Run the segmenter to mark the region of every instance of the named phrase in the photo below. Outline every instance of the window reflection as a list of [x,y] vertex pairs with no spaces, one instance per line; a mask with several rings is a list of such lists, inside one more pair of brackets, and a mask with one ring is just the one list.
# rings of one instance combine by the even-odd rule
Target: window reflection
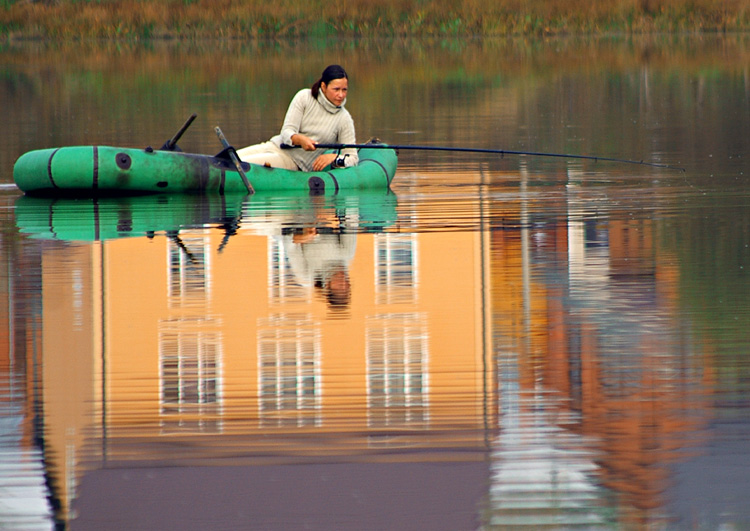
[[262,426],[317,426],[321,425],[320,404],[321,399],[320,336],[319,327],[308,314],[275,314],[259,320],[258,338],[259,366],[259,413]]
[[268,278],[269,304],[280,304],[292,302],[304,302],[308,300],[306,296],[307,291],[296,278],[286,258],[283,245],[279,239],[275,238],[268,238]]
[[414,313],[381,314],[368,320],[366,349],[367,373],[368,421],[369,427],[424,427],[429,420],[428,401],[428,331],[422,314]]
[[168,285],[170,306],[175,307],[191,306],[202,303],[207,297],[210,290],[210,273],[211,269],[209,244],[203,235],[173,235],[169,243],[168,260]]
[[178,431],[193,430],[203,432],[220,430],[218,416],[220,404],[220,378],[221,338],[219,333],[204,329],[211,324],[213,320],[201,318],[179,318],[163,322],[160,327],[159,348],[160,369],[161,419],[162,429],[166,431]]
[[417,260],[418,256],[416,234],[387,234],[375,234],[376,288],[376,303],[383,304],[409,303],[416,301],[417,274],[418,268]]

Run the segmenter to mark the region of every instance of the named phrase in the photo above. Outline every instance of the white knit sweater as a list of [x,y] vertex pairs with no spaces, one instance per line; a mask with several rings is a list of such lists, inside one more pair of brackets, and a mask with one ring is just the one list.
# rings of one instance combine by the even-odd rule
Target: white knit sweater
[[[339,107],[335,106],[320,91],[317,99],[313,98],[310,88],[299,90],[292,100],[288,109],[280,134],[273,137],[271,141],[280,147],[284,144],[292,146],[291,136],[298,133],[310,137],[315,143],[331,143],[352,144],[356,143],[354,124],[350,114],[344,107],[345,102]],[[315,159],[322,154],[322,150],[310,151],[298,148],[291,150],[285,151],[297,164],[302,171],[312,171],[312,165]],[[356,149],[345,149],[340,153],[348,155],[345,160],[347,166],[352,166],[358,164],[358,157]]]

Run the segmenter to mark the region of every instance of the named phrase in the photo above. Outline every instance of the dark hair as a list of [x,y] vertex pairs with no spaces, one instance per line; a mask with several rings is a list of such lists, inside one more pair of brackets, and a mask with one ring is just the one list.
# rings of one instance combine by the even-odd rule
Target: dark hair
[[339,65],[328,65],[325,69],[318,80],[312,85],[311,90],[313,97],[317,99],[321,83],[329,84],[330,81],[338,79],[348,79],[348,76],[344,68]]

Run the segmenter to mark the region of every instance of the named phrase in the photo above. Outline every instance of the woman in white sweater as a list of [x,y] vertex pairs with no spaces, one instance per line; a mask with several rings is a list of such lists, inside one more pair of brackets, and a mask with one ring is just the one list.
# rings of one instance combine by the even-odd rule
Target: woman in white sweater
[[[300,90],[293,98],[286,114],[280,134],[273,137],[267,142],[237,150],[238,155],[242,161],[257,164],[294,170],[311,171],[320,171],[332,164],[336,166],[355,166],[358,162],[357,150],[351,148],[342,150],[339,154],[319,154],[316,150],[316,143],[329,144],[333,143],[356,144],[354,124],[350,114],[344,107],[348,89],[348,77],[344,69],[338,65],[330,65],[323,72],[320,78],[309,88]],[[299,146],[303,149],[282,149],[282,145],[289,147]]]

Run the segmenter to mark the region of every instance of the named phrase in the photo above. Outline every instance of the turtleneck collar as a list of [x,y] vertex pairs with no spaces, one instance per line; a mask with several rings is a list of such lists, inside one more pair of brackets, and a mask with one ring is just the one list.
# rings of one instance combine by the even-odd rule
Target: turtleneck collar
[[332,114],[339,113],[346,103],[346,99],[343,101],[341,106],[336,106],[326,98],[322,91],[319,90],[317,100],[323,107],[327,111]]

